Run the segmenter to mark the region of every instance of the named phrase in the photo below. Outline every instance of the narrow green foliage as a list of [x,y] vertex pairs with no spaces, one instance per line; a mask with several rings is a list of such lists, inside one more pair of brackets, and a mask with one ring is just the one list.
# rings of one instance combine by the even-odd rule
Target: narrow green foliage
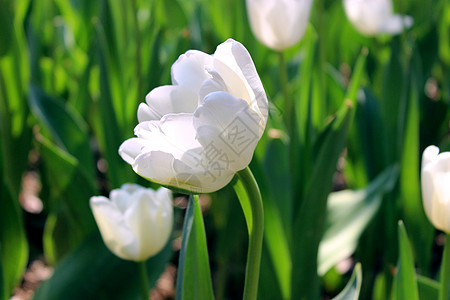
[[[81,299],[140,299],[139,276],[135,262],[122,260],[118,258],[106,248],[99,234],[94,234],[88,238],[76,249],[63,260],[57,266],[52,277],[45,282],[41,284],[34,297],[35,300],[53,300],[66,299],[70,300]],[[172,254],[171,246],[169,242],[164,249],[158,254],[150,259],[145,263],[148,273],[148,280],[149,286],[153,286],[163,271]]]
[[291,288],[292,292],[291,296],[296,299],[318,299],[319,285],[317,273],[317,259],[319,243],[322,237],[325,223],[326,206],[328,195],[332,187],[333,178],[338,160],[343,150],[347,134],[348,127],[352,112],[352,107],[346,102],[342,106],[335,119],[327,126],[317,147],[317,155],[314,160],[315,164],[311,175],[306,186],[304,198],[301,206],[295,210],[293,233],[294,238],[293,243],[292,253],[302,253],[293,257],[292,263],[293,263],[291,276],[292,284]]
[[358,263],[355,267],[353,271],[352,275],[349,281],[343,291],[333,298],[333,300],[358,300],[362,282],[362,277],[361,264]]
[[414,260],[412,251],[411,247],[406,231],[405,227],[401,220],[398,225],[399,245],[399,258],[397,266],[397,273],[395,277],[395,296],[394,296],[396,300],[418,300],[419,298],[418,288],[414,265]]
[[214,299],[212,287],[211,277],[204,224],[199,202],[198,196],[192,196],[189,200],[188,209],[187,207],[183,229],[182,245],[180,254],[177,278],[176,299],[191,300]]

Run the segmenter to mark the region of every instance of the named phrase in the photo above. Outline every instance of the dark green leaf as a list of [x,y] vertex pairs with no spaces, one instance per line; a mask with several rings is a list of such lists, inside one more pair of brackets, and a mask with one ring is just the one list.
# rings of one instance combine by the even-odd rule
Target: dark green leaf
[[177,279],[176,295],[176,299],[185,300],[191,300],[214,299],[212,286],[206,237],[202,215],[197,195],[190,198],[184,221],[182,243],[180,255]]
[[[118,258],[106,248],[99,234],[95,234],[87,239],[76,250],[71,253],[57,266],[52,277],[41,285],[34,297],[34,300],[56,300],[65,299],[69,300],[90,299],[115,299],[119,300],[126,299],[135,300],[140,299],[139,274],[138,266],[135,262],[127,261]],[[170,242],[159,254],[146,261],[149,278],[149,283],[152,287],[163,271],[172,254]]]
[[78,160],[80,169],[83,171],[91,184],[95,184],[95,174],[93,156],[90,146],[87,125],[81,117],[73,110],[68,106],[63,105],[61,101],[58,101],[46,94],[40,88],[35,85],[31,85],[30,90],[30,95],[29,99],[32,110],[38,119],[52,134],[52,138],[59,147],[72,155]]
[[41,154],[44,159],[46,167],[47,182],[50,186],[51,195],[50,193],[51,200],[48,204],[50,215],[47,221],[44,239],[44,244],[46,251],[47,258],[52,262],[56,262],[75,246],[79,244],[84,238],[93,231],[96,227],[89,205],[89,198],[97,194],[98,192],[82,170],[76,158],[72,156],[49,141],[42,135],[39,139],[41,147]]
[[[326,207],[328,195],[332,189],[333,177],[335,173],[338,160],[344,148],[348,127],[352,113],[352,108],[351,103],[345,102],[339,110],[335,119],[328,124],[316,146],[316,156],[313,163],[312,173],[306,186],[305,194],[301,206],[298,211],[293,212],[297,214],[294,219],[293,236],[293,253],[302,253],[293,257],[292,276],[292,292],[291,297],[297,299],[317,299],[319,291],[319,284],[317,276],[317,259],[319,244],[323,234],[325,222]],[[308,277],[308,281],[303,279]]]
[[4,55],[4,54],[8,52],[11,45],[10,41],[14,38],[13,29],[14,31],[11,15],[11,10],[12,2],[5,0],[0,0],[0,40],[3,41],[0,45],[0,57]]
[[418,266],[427,272],[429,265],[431,254],[431,247],[423,247],[432,244],[434,229],[429,222],[425,214],[422,203],[419,173],[420,175],[420,139],[419,135],[420,115],[418,81],[415,74],[411,74],[410,87],[409,96],[407,100],[405,110],[406,118],[404,126],[403,143],[403,148],[401,154],[400,190],[401,204],[403,215],[402,217],[405,224],[413,234],[410,238],[413,246],[413,250],[416,255]]
[[362,276],[361,265],[357,264],[354,269],[353,272],[352,276],[344,289],[337,296],[332,299],[334,300],[358,300],[362,282]]
[[439,296],[439,294],[440,286],[438,282],[429,278],[423,276],[417,275],[417,280],[419,296],[419,299],[433,300],[437,300]]
[[[260,283],[260,290],[259,294],[263,300],[265,295],[270,295],[264,299],[270,299],[270,296],[278,290],[282,293],[276,297],[286,299],[290,299],[291,288],[290,277],[292,266],[288,238],[291,235],[286,231],[291,229],[291,223],[283,220],[279,206],[276,202],[281,196],[271,190],[275,188],[275,182],[269,183],[267,176],[270,171],[267,169],[263,170],[255,157],[252,162],[251,167],[260,188],[263,201],[264,215],[264,246],[268,250],[264,250],[261,264]],[[268,287],[268,282],[271,282],[271,293],[262,295]],[[278,288],[274,288],[273,278],[277,278]],[[274,164],[280,158],[272,157]],[[271,262],[264,256],[270,255]],[[262,272],[264,268],[268,268],[266,272]],[[276,274],[268,274],[271,271]]]
[[3,290],[0,294],[0,299],[9,299],[12,292],[22,275],[26,266],[28,255],[28,244],[26,238],[24,227],[22,212],[19,204],[18,197],[12,197],[11,193],[3,180],[2,176],[0,176],[0,194],[1,198],[0,205],[0,259],[1,265],[0,274],[0,285]]
[[406,231],[405,227],[402,221],[399,221],[398,233],[399,237],[399,258],[397,268],[397,273],[395,277],[396,300],[419,300],[418,288],[414,266],[414,262],[412,250],[409,241]]

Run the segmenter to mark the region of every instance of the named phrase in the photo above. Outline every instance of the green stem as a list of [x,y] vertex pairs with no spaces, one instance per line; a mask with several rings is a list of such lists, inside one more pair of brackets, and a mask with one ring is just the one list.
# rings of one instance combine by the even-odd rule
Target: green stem
[[292,100],[290,96],[288,85],[288,72],[284,54],[281,50],[279,53],[278,51],[279,57],[279,67],[281,86],[282,91],[284,100],[284,114],[283,114],[285,125],[287,129],[289,134],[291,133],[292,125],[293,105]]
[[320,89],[324,94],[322,95],[323,99],[326,99],[326,81],[325,74],[326,52],[326,33],[325,28],[326,24],[325,13],[324,0],[316,0],[317,18],[317,27],[319,39],[318,46],[319,55]]
[[257,298],[259,276],[264,226],[264,215],[261,195],[256,180],[248,167],[236,173],[242,184],[245,189],[249,202],[251,213],[251,229],[249,232],[249,240],[244,288],[243,300],[256,300]]
[[439,300],[447,300],[449,295],[450,275],[450,234],[446,234],[446,241],[445,243],[441,266],[440,287],[439,296]]
[[[283,116],[287,132],[290,140],[289,145],[288,153],[289,161],[289,169],[290,175],[294,189],[293,195],[297,195],[300,194],[300,185],[296,184],[300,179],[299,154],[298,156],[300,146],[299,141],[299,137],[295,112],[295,104],[289,90],[288,81],[288,72],[286,63],[284,53],[280,51],[279,54],[279,66],[281,86],[284,99],[285,102],[284,107],[284,112]],[[291,220],[288,220],[289,225]]]
[[150,290],[148,282],[148,276],[147,272],[146,261],[141,261],[143,262],[137,262],[139,270],[140,283],[141,291],[141,295],[143,300],[148,300],[149,298],[149,290]]

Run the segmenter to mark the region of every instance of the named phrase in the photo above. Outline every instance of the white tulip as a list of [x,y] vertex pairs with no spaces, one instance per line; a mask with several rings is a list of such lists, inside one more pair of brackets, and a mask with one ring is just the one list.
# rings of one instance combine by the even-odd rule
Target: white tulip
[[146,104],[142,103],[137,110],[139,123],[135,129],[136,138],[129,139],[120,146],[119,153],[125,161],[132,165],[135,172],[144,177],[159,184],[196,193],[209,193],[220,189],[230,182],[236,172],[243,169],[250,163],[255,148],[264,131],[268,113],[268,102],[265,92],[250,55],[242,44],[230,39],[217,47],[213,56],[194,50],[189,50],[174,63],[171,70],[173,85],[157,87],[146,96]]
[[149,188],[145,188],[135,184],[125,184],[119,189],[112,190],[110,194],[110,199],[102,196],[98,196],[90,198],[90,205],[101,234],[106,246],[117,256],[124,259],[136,261],[143,261],[156,254],[165,246],[172,232],[173,216],[173,212],[171,191],[165,188],[161,188],[156,191]]
[[450,233],[450,152],[444,152],[439,154],[439,148],[435,146],[428,146],[423,153],[421,177],[423,201],[426,213],[429,219],[435,227],[448,233]]
[[412,17],[395,14],[394,15],[391,0],[343,0],[345,12],[349,20],[356,29],[361,33],[368,36],[372,36],[385,33],[392,34],[397,34],[412,26],[413,22]]
[[258,40],[270,48],[279,51],[294,45],[300,41],[304,34],[308,23],[312,4],[312,0],[246,0],[249,19],[252,30]]

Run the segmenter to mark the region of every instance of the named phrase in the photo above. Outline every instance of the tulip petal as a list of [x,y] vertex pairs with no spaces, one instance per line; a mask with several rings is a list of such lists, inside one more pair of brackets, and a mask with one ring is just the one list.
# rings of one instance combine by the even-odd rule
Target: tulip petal
[[444,152],[439,154],[439,148],[435,146],[429,146],[424,151],[422,159],[422,168],[421,177],[423,201],[425,210],[428,217],[435,227],[446,232],[450,232],[450,184],[450,152]]
[[90,201],[90,205],[103,239],[107,247],[118,256],[124,259],[134,260],[138,251],[138,245],[134,234],[130,229],[128,225],[125,221],[122,214],[115,204],[105,197],[100,196],[98,197],[92,197]]
[[209,155],[209,161],[217,164],[226,169],[230,169],[236,172],[244,168],[250,163],[254,150],[259,139],[260,129],[262,122],[257,114],[252,111],[244,100],[233,96],[225,92],[216,92],[210,94],[204,99],[204,103],[198,108],[194,114],[194,125],[198,133],[197,138],[204,148],[205,155]]
[[197,132],[193,125],[193,114],[178,114],[176,115],[166,115],[159,121],[149,121],[140,123],[136,128],[135,132],[138,138],[129,139],[123,143],[119,149],[120,155],[132,165],[135,172],[142,176],[160,184],[167,186],[173,186],[200,193],[205,193],[217,190],[226,185],[232,178],[234,174],[230,169],[224,170],[215,167],[214,170],[209,169],[210,166],[204,156],[203,147],[196,138]]
[[130,195],[131,202],[124,216],[126,222],[136,237],[139,244],[139,252],[136,253],[135,260],[140,261],[147,259],[150,256],[152,256],[159,252],[165,245],[172,230],[172,224],[173,220],[172,213],[172,209],[166,210],[161,199],[156,198],[156,192],[150,189],[142,189]]
[[368,1],[354,0],[344,0],[344,7],[348,18],[353,25],[357,30],[366,35],[370,36],[383,33],[397,34],[408,28],[413,24],[413,20],[410,16],[394,15],[393,12],[391,0],[372,0]]
[[140,155],[142,150],[148,142],[146,140],[138,138],[131,138],[123,142],[119,148],[119,154],[125,161],[131,165],[133,165],[138,155]]
[[413,23],[413,19],[409,16],[396,15],[392,15],[387,18],[386,19],[383,23],[380,29],[380,32],[395,34],[401,33],[404,29],[411,27]]
[[138,112],[138,121],[141,122],[155,120],[160,120],[164,115],[180,113],[193,113],[198,105],[198,95],[191,90],[178,85],[171,85],[169,86],[161,86],[154,89],[146,96],[146,104],[142,103],[139,105]]
[[191,90],[197,94],[202,84],[204,80],[210,78],[210,75],[206,72],[205,67],[212,65],[212,56],[200,51],[194,50],[188,50],[185,54],[181,55],[173,65],[171,69],[172,81],[173,85],[179,85]]
[[222,169],[220,166],[210,165],[204,155],[198,156],[196,163],[191,165],[186,164],[184,160],[192,161],[192,155],[186,154],[187,158],[183,156],[181,159],[175,159],[171,154],[158,151],[153,151],[140,155],[134,167],[135,172],[148,179],[165,186],[178,188],[196,193],[208,193],[216,191],[228,184],[236,173],[228,169]]
[[[250,55],[244,46],[240,43],[229,38],[227,41],[218,46],[216,51],[214,54],[216,68],[226,84],[230,93],[234,96],[246,100],[253,109],[257,112],[265,119],[267,119],[268,111],[268,100],[261,81],[258,75],[256,68]],[[237,82],[238,77],[243,82]]]
[[275,50],[280,51],[297,43],[303,36],[308,23],[312,0],[279,0],[275,1],[265,0],[247,0],[247,10],[249,14],[250,25],[254,33],[259,40],[267,46]]
[[193,114],[170,114],[165,116],[159,121],[152,121],[142,122],[137,125],[135,129],[135,135],[142,140],[141,143],[144,149],[140,152],[153,151],[161,151],[173,154],[175,158],[179,159],[184,153],[191,150],[195,152],[195,149],[200,148],[201,146],[196,139],[196,132],[193,123]]

